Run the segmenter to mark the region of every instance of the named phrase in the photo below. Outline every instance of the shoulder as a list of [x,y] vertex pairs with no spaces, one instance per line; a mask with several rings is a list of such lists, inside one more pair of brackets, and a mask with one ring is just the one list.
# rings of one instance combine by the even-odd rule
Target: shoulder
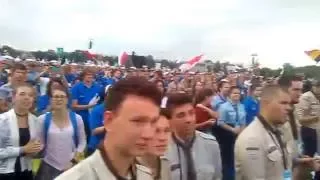
[[199,131],[196,131],[196,136],[200,139],[204,141],[209,141],[210,143],[210,141],[214,142],[218,141],[216,139],[216,137],[212,136],[214,135],[204,133]]
[[259,144],[263,138],[260,134],[264,132],[264,129],[262,128],[261,127],[257,121],[258,120],[254,120],[252,123],[241,132],[237,139],[237,141],[239,143],[235,143],[240,145],[238,146],[242,146],[244,144]]
[[88,170],[90,169],[89,166],[84,162],[82,162],[80,163],[69,170],[65,172],[56,178],[55,180],[68,180],[72,179],[73,180],[87,180],[88,178]]
[[300,96],[300,100],[310,100],[313,96],[313,94],[309,91],[305,93],[304,93]]
[[223,102],[220,106],[220,109],[227,108],[231,107],[230,106],[230,104],[227,100],[227,102]]
[[82,117],[78,114],[74,112],[72,113],[75,113],[76,121],[77,119],[78,124],[83,122]]

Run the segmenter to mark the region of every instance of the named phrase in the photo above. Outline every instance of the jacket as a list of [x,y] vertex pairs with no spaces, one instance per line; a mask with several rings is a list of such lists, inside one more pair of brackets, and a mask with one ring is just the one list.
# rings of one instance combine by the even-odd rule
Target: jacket
[[[160,157],[160,166],[161,170],[160,172],[160,176],[156,178],[153,179],[155,180],[171,180],[169,165],[169,160],[164,157]],[[151,176],[154,176],[151,169],[147,167],[140,165],[142,166],[138,166],[138,169],[142,171],[143,171]],[[138,158],[137,158],[138,160],[140,159]]]
[[[284,171],[285,171],[283,162],[282,157],[282,151],[280,147],[279,143],[276,138],[272,133],[265,129],[260,120],[256,119],[246,128],[241,132],[236,141],[235,148],[235,158],[236,180],[282,180]],[[287,158],[285,163],[287,164],[289,171],[291,168],[291,162],[292,158],[288,152],[289,147],[285,145],[284,151]]]
[[[22,151],[22,147],[19,146],[19,131],[16,114],[13,109],[12,109],[7,112],[0,115],[0,174],[14,173],[16,158],[21,155]],[[28,118],[29,127],[30,135],[30,139],[35,139],[36,137],[38,126],[38,122],[37,117],[29,113]],[[32,170],[32,157],[22,156],[20,157],[21,171],[28,170]]]
[[[208,180],[206,179],[214,180],[218,180],[222,179],[222,171],[220,150],[219,145],[214,136],[197,131],[195,133],[195,139],[191,148],[192,160],[193,158],[196,174],[197,180]],[[182,149],[176,143],[172,138],[169,143],[168,150],[165,155],[169,161],[170,165],[171,175],[172,180],[187,180],[187,169],[186,158]]]
[[[65,172],[56,178],[55,180],[117,180],[116,178],[109,168],[109,167],[106,166],[101,154],[100,150],[96,150],[91,156],[84,160],[71,169]],[[148,173],[147,173],[143,170],[141,170],[146,168],[139,166],[141,165],[136,165],[136,175],[137,179],[135,180],[153,180],[153,177]]]

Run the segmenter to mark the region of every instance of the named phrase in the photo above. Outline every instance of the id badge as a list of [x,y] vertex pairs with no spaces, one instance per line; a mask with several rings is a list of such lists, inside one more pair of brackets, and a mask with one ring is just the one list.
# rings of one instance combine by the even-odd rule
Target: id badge
[[292,174],[290,170],[285,170],[283,174],[283,180],[291,180],[292,178],[291,179],[292,175]]

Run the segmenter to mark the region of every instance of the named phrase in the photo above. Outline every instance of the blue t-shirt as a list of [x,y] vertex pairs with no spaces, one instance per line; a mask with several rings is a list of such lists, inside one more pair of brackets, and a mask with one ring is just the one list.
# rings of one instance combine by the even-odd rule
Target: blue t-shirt
[[[93,130],[99,127],[103,126],[103,119],[104,121],[103,115],[104,113],[105,105],[103,102],[102,104],[96,105],[92,110],[90,114],[89,121],[91,132],[93,132]],[[88,144],[88,148],[91,150],[95,150],[100,142],[104,137],[105,134],[98,134],[100,135],[91,136]]]
[[[98,84],[94,83],[89,87],[86,86],[83,82],[79,82],[73,86],[71,90],[72,96],[72,100],[76,100],[78,101],[78,105],[88,105],[91,99],[97,95],[100,96],[100,99],[103,99],[102,93],[101,92],[102,88]],[[75,112],[80,115],[85,123],[88,123],[89,117],[89,113],[88,109],[84,110],[76,110]]]
[[253,96],[250,96],[246,97],[243,101],[244,107],[245,105],[246,115],[246,124],[249,125],[254,119],[258,114],[260,110],[260,105],[259,101],[252,97]]

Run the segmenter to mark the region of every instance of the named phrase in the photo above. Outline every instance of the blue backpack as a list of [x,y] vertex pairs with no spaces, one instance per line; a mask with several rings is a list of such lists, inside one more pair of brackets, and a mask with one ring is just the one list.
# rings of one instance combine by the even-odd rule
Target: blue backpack
[[[70,110],[69,115],[74,132],[73,137],[74,143],[76,148],[78,147],[79,141],[78,136],[79,138],[78,132],[78,128],[76,116],[76,113]],[[44,122],[44,126],[45,144],[47,144],[48,132],[52,118],[52,114],[51,112],[47,112],[45,116]]]

